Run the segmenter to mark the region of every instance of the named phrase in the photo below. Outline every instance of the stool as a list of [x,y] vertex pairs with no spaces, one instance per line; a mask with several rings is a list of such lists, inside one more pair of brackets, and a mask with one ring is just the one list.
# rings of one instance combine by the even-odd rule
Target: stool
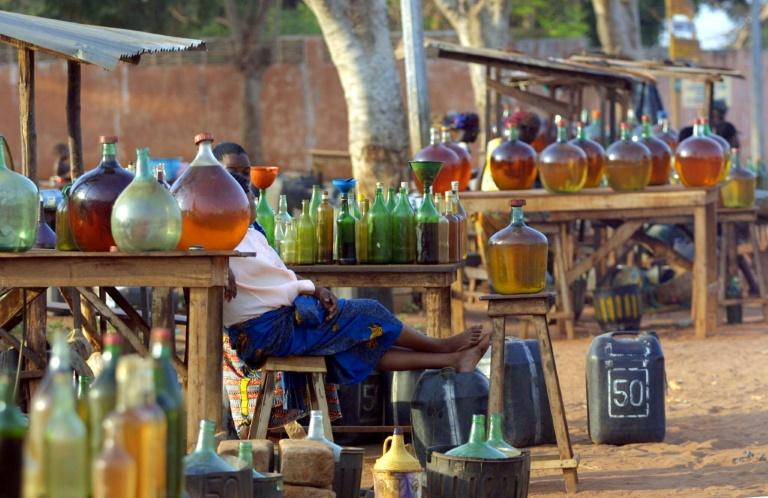
[[526,318],[532,324],[538,338],[544,377],[552,415],[559,455],[545,455],[532,457],[530,470],[555,469],[562,469],[567,493],[576,493],[578,481],[577,469],[579,462],[578,456],[574,455],[570,439],[547,321],[547,312],[551,307],[555,297],[554,293],[545,292],[537,294],[505,295],[491,294],[479,298],[488,302],[488,315],[492,321],[492,353],[490,371],[490,388],[488,414],[503,413],[505,330],[507,317]]
[[[270,418],[274,400],[274,390],[275,372],[305,373],[307,378],[307,387],[309,388],[311,409],[322,411],[324,416],[323,421],[323,427],[326,438],[333,441],[333,437],[327,401],[325,391],[324,376],[327,371],[325,357],[319,356],[296,356],[292,357],[269,357],[261,370],[263,374],[261,394],[255,406],[253,419],[256,423],[251,425],[248,439],[262,439],[266,438]],[[256,426],[255,433],[253,433],[254,424]]]
[[[719,307],[721,311],[725,306],[737,304],[762,304],[763,321],[768,320],[768,287],[765,280],[760,252],[757,222],[757,210],[753,208],[734,209],[720,208],[717,214],[717,219],[721,229],[720,251],[718,265],[718,283],[719,287],[718,300]],[[753,274],[758,289],[759,297],[735,298],[726,298],[727,279],[729,275],[737,275],[739,270],[738,258],[743,254],[751,253],[754,270]],[[749,247],[744,251],[738,244],[736,233],[736,223],[746,223],[748,227]],[[742,268],[742,274],[746,271]]]

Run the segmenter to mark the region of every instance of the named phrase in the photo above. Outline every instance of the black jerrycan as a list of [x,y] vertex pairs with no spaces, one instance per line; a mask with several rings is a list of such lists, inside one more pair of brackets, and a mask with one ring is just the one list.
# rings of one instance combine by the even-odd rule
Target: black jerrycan
[[594,338],[588,352],[586,372],[588,429],[592,441],[597,444],[621,444],[664,441],[665,432],[665,378],[664,359],[660,341],[654,332],[637,332],[623,331],[603,334]]
[[422,373],[416,385],[411,404],[412,435],[417,456],[422,466],[426,466],[427,449],[437,446],[446,446],[455,447],[467,442],[471,427],[473,414],[487,413],[489,386],[489,379],[477,369],[468,373],[456,373],[453,368],[444,368],[440,370],[427,370]]
[[424,370],[413,370],[411,371],[398,371],[385,374],[386,386],[388,397],[387,403],[385,407],[385,423],[389,425],[400,426],[411,426],[411,404],[418,380]]
[[[374,370],[371,374],[358,384],[338,385],[338,395],[342,418],[334,422],[333,426],[378,426],[382,424],[383,414],[384,385],[383,380],[384,374]],[[337,444],[347,445],[362,444],[378,439],[376,433],[338,433],[335,437]]]

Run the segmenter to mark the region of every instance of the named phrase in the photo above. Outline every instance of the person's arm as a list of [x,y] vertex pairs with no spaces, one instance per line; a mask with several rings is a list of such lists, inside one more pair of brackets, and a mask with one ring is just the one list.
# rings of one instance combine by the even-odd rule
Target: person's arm
[[309,289],[300,293],[304,295],[311,295],[318,299],[326,310],[326,321],[332,320],[338,314],[338,298],[327,288],[318,286],[313,283],[314,290],[310,292]]

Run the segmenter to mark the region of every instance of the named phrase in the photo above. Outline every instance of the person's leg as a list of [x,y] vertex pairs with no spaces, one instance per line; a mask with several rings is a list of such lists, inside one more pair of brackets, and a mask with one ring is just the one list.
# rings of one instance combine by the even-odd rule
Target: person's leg
[[469,372],[473,370],[487,350],[489,345],[489,335],[482,335],[480,342],[475,346],[462,351],[449,353],[428,353],[395,349],[391,349],[386,352],[377,365],[377,369],[385,371],[432,369],[448,367],[454,368],[459,372]]
[[474,326],[469,328],[463,332],[447,338],[438,338],[430,337],[419,331],[409,326],[404,324],[402,331],[394,345],[414,351],[434,353],[451,353],[469,349],[479,343],[483,335],[482,326]]

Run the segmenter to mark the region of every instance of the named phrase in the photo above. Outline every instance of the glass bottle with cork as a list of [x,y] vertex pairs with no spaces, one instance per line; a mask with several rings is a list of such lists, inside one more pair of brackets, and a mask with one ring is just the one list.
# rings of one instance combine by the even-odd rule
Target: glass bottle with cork
[[415,228],[415,214],[410,202],[408,194],[408,186],[407,182],[401,182],[397,203],[393,212],[392,222],[393,224],[393,234],[392,263],[405,264],[413,263],[416,259]]
[[314,264],[316,259],[316,251],[317,245],[315,224],[312,219],[310,211],[311,207],[310,200],[302,200],[302,212],[299,218],[297,228],[297,264]]
[[392,221],[390,212],[387,209],[383,194],[383,186],[379,181],[376,185],[376,194],[374,202],[368,213],[368,262],[376,264],[386,264],[391,262],[392,256]]
[[348,193],[341,193],[341,203],[338,215],[336,219],[336,244],[338,255],[338,262],[341,264],[355,264],[357,260],[356,257],[356,226],[357,222],[350,212],[349,206]]
[[329,201],[329,195],[327,191],[323,191],[320,204],[317,209],[316,218],[317,263],[322,264],[332,264],[334,261],[334,210]]

